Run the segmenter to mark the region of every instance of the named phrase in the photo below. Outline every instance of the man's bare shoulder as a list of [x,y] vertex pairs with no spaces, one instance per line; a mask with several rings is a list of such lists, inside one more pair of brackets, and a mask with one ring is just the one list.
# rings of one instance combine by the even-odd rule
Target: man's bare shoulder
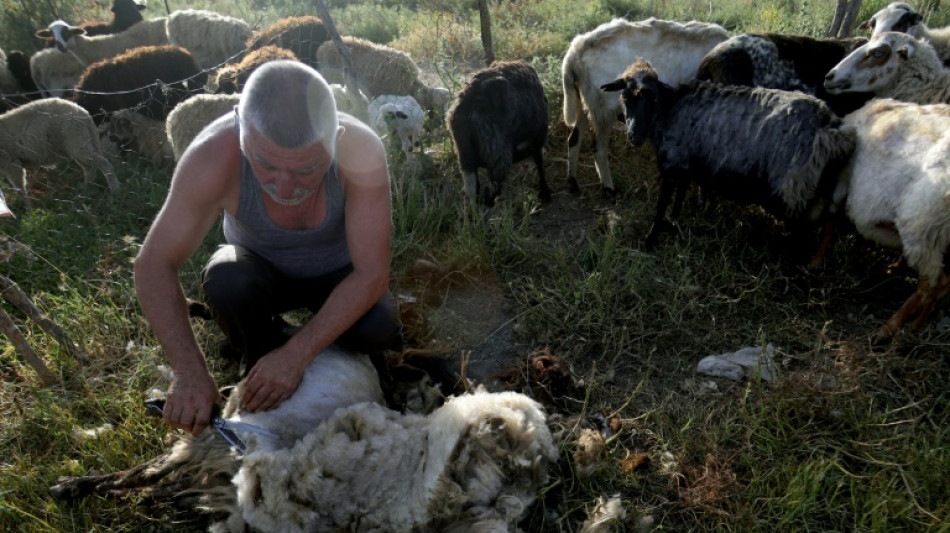
[[340,115],[340,125],[343,130],[338,139],[337,144],[336,157],[340,169],[352,179],[359,176],[374,177],[383,180],[387,179],[385,150],[379,137],[370,127],[358,120],[348,115]]
[[184,153],[174,172],[172,188],[186,191],[190,195],[199,195],[192,201],[203,199],[220,201],[224,204],[215,207],[229,208],[239,189],[240,177],[240,146],[237,132],[234,126],[233,116],[228,115],[217,119],[202,131]]

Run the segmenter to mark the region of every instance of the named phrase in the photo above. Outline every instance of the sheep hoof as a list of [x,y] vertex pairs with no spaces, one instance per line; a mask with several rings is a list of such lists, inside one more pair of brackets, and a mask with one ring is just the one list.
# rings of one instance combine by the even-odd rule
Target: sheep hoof
[[568,186],[570,194],[576,195],[580,194],[579,186],[577,180],[573,177],[569,177],[567,181],[568,181]]
[[895,333],[888,325],[883,325],[876,335],[872,343],[873,346],[882,346],[890,343],[893,338]]
[[604,198],[610,201],[615,202],[619,199],[618,198],[615,188],[603,187],[602,191]]

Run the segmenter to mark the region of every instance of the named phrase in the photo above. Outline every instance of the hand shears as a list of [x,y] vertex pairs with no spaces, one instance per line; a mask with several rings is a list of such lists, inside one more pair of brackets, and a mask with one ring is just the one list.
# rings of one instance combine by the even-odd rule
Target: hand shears
[[[255,433],[273,439],[280,439],[279,435],[259,427],[242,422],[234,421],[221,417],[221,408],[216,403],[213,407],[210,425],[221,437],[242,454],[246,451],[246,443],[240,438],[236,432],[241,431]],[[158,399],[147,400],[145,404],[150,413],[162,416],[165,404],[165,398],[156,398]]]

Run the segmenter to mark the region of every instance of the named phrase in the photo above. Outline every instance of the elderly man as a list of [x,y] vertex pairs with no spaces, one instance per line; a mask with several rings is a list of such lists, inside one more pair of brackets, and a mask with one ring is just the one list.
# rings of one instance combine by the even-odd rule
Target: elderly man
[[[295,391],[308,364],[333,341],[347,349],[370,353],[401,347],[401,334],[392,296],[388,291],[390,252],[391,202],[385,151],[379,138],[365,124],[337,111],[329,86],[316,70],[294,61],[273,61],[257,69],[245,85],[236,113],[223,116],[204,129],[183,156],[174,173],[168,197],[150,229],[135,263],[135,286],[142,308],[174,371],[163,415],[166,422],[197,435],[208,425],[213,404],[219,400],[219,392],[190,326],[177,269],[193,254],[223,211],[226,243],[210,259],[203,276],[203,290],[212,314],[233,347],[240,351],[247,384],[241,403],[251,412],[273,409]],[[315,315],[288,339],[279,313],[308,307]]]

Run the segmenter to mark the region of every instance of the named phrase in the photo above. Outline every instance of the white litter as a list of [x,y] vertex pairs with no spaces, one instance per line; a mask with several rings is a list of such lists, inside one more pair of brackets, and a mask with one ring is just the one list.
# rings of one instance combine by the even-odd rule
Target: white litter
[[764,350],[759,346],[752,346],[743,348],[735,352],[730,352],[717,355],[711,355],[704,358],[698,363],[697,371],[707,375],[722,377],[737,381],[743,378],[760,379],[770,383],[777,379],[777,374],[774,364],[774,347],[769,343]]

